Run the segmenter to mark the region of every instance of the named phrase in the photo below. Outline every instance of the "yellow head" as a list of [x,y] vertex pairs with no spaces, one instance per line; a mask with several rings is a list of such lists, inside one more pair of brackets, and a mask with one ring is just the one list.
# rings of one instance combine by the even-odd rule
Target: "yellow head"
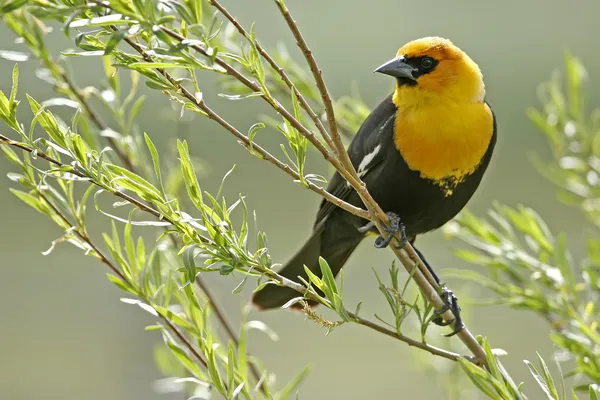
[[394,102],[398,107],[424,105],[433,102],[482,102],[485,95],[485,88],[481,71],[478,66],[469,56],[447,39],[436,37],[426,37],[412,41],[401,47],[397,53],[397,57],[379,67],[375,71],[395,77],[397,81]]

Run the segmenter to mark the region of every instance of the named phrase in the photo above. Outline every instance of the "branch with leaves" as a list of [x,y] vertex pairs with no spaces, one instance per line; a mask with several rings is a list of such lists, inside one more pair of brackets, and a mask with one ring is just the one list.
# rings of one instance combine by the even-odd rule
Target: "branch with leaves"
[[[254,248],[248,244],[251,228],[243,195],[230,204],[217,190],[216,196],[201,188],[187,142],[177,140],[178,168],[165,178],[164,160],[148,134],[141,134],[134,121],[144,99],[135,97],[140,76],[148,87],[161,92],[183,112],[191,112],[215,121],[252,155],[271,163],[298,183],[345,210],[375,223],[382,234],[387,217],[369,194],[348,158],[344,142],[370,111],[357,97],[331,98],[317,62],[287,6],[280,0],[273,1],[303,54],[307,69],[293,61],[285,50],[269,51],[259,44],[254,27],[247,29],[218,0],[150,1],[71,2],[55,0],[24,2],[15,0],[0,7],[3,22],[18,35],[46,69],[44,76],[65,98],[43,103],[27,97],[33,116],[28,132],[17,119],[17,68],[13,76],[13,89],[9,97],[0,92],[0,117],[18,136],[0,135],[0,147],[21,172],[10,177],[27,191],[13,191],[19,198],[57,223],[66,232],[55,244],[67,241],[85,250],[113,270],[110,281],[136,298],[124,301],[137,305],[159,317],[159,324],[149,328],[161,331],[174,360],[184,368],[190,392],[197,396],[210,385],[225,398],[288,398],[306,374],[306,369],[279,391],[273,390],[273,376],[247,353],[247,329],[258,328],[273,336],[269,329],[257,321],[243,322],[239,335],[234,332],[201,278],[202,273],[218,272],[222,275],[243,277],[233,293],[240,293],[249,277],[257,277],[261,286],[271,282],[295,289],[302,298],[313,300],[334,311],[341,319],[331,322],[309,307],[303,309],[308,318],[330,330],[346,323],[355,323],[440,357],[457,362],[479,390],[493,398],[525,398],[485,339],[477,340],[466,327],[457,335],[473,355],[467,356],[431,345],[425,336],[434,311],[444,307],[435,281],[410,244],[393,252],[409,275],[405,284],[400,284],[398,267],[391,267],[389,283],[377,277],[379,288],[388,303],[394,320],[374,322],[360,315],[360,303],[352,313],[343,303],[343,273],[337,284],[325,260],[321,260],[322,277],[309,274],[309,280],[298,284],[279,275],[269,254],[265,232],[256,231]],[[269,116],[251,126],[246,133],[229,122],[226,115],[215,112],[203,90],[199,72],[217,75],[222,88],[228,92],[220,95],[235,102],[261,98],[278,118]],[[307,172],[306,158],[309,151],[318,152],[360,194],[366,209],[353,206],[325,191],[323,177]],[[102,57],[108,83],[106,90],[77,89],[63,59],[82,56]],[[113,233],[102,235],[110,258],[91,240],[85,224],[86,202],[93,197],[96,210],[113,220]],[[50,33],[43,21],[58,21],[79,50],[62,52],[61,65],[48,54],[44,38]],[[282,157],[268,151],[257,142],[261,129],[273,128],[282,136]],[[142,238],[133,239],[132,226],[162,229],[158,242],[149,253]],[[73,103],[77,111],[70,125],[59,119],[48,107]],[[113,115],[116,129],[112,129],[94,112],[91,100],[100,101]],[[104,192],[120,198],[114,206],[129,213],[107,213],[99,196]],[[132,91],[121,101],[119,75],[125,70],[131,71]],[[422,333],[418,340],[405,335],[403,323],[414,315]],[[209,316],[212,309],[228,334],[226,343],[213,333]],[[88,184],[84,197],[76,199],[74,186]],[[123,247],[116,222],[125,223]],[[417,296],[410,302],[410,282],[416,283]],[[110,147],[101,148],[98,137],[105,137]],[[153,215],[152,221],[133,219],[139,215]],[[36,127],[41,127],[46,136],[35,137]],[[451,310],[442,315],[447,320],[454,320]]]

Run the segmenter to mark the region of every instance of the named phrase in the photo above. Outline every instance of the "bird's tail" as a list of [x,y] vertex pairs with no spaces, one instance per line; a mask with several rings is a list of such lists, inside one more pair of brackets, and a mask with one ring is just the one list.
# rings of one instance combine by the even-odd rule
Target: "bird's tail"
[[[289,279],[300,283],[298,275],[309,281],[308,277],[304,269],[304,264],[317,276],[321,277],[321,272],[319,262],[319,256],[322,256],[328,263],[334,276],[338,274],[342,267],[360,242],[360,237],[355,241],[348,241],[340,248],[322,248],[324,228],[322,227],[314,231],[312,235],[303,246],[284,267],[277,273]],[[259,291],[254,293],[252,300],[253,304],[258,308],[262,310],[266,310],[281,307],[290,300],[302,295],[289,287],[279,286],[273,284],[269,284]],[[314,305],[314,302],[309,301],[309,305]]]

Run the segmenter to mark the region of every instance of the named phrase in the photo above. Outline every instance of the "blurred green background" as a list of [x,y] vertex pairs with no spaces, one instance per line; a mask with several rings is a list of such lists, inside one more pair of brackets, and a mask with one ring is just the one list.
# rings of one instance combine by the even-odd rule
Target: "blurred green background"
[[[544,0],[485,2],[470,0],[417,2],[401,0],[287,0],[323,71],[330,90],[338,97],[356,88],[371,108],[392,90],[393,82],[370,71],[393,56],[403,43],[422,36],[440,35],[451,39],[477,62],[484,72],[488,98],[499,120],[499,142],[486,179],[468,207],[480,216],[496,201],[513,205],[520,202],[537,209],[554,231],[566,231],[575,256],[581,255],[584,222],[577,210],[563,206],[556,199],[554,188],[535,172],[528,158],[532,152],[549,155],[543,138],[526,119],[525,108],[537,104],[536,87],[561,65],[566,48],[582,59],[590,74],[588,104],[597,104],[600,55],[597,48],[599,3],[591,0],[570,1]],[[5,176],[13,167],[1,158],[0,301],[3,312],[0,334],[0,399],[179,399],[183,396],[156,394],[152,383],[161,377],[152,360],[152,348],[162,340],[157,333],[142,330],[154,320],[138,308],[119,303],[122,294],[105,279],[106,268],[73,248],[62,245],[46,258],[40,254],[60,232],[54,225],[15,199],[7,190],[12,184]],[[279,334],[280,340],[274,343],[263,334],[253,332],[251,349],[284,383],[308,363],[314,368],[301,388],[301,399],[335,398],[352,399],[377,398],[448,398],[438,377],[420,371],[414,356],[426,364],[446,362],[358,326],[344,326],[325,337],[325,330],[294,312],[251,313],[251,317],[263,320]],[[139,118],[141,126],[165,151],[174,146],[175,137],[190,139],[194,156],[202,158],[209,168],[201,183],[205,189],[215,192],[224,173],[236,164],[236,170],[227,182],[225,194],[234,197],[243,192],[250,208],[256,210],[260,228],[268,233],[272,257],[282,263],[302,244],[311,228],[319,197],[295,185],[273,167],[246,154],[223,129],[201,118],[180,121],[166,98],[148,90],[150,96]],[[544,322],[535,315],[496,306],[470,308],[467,321],[473,333],[487,335],[492,344],[509,352],[502,360],[518,382],[525,380],[532,400],[544,396],[533,383],[522,360],[536,358],[535,350],[549,359],[552,349]],[[370,242],[363,243],[351,259],[344,272],[346,301],[350,308],[362,299],[364,316],[388,309],[377,289],[371,266],[384,275],[393,257],[390,251],[376,251]],[[289,33],[270,0],[236,1],[222,1],[246,25],[256,20],[259,37],[267,48],[283,41],[298,56]],[[204,97],[243,131],[266,109],[257,99],[232,103],[216,98],[217,88],[207,84]],[[450,255],[453,244],[436,232],[419,239],[420,248],[436,268],[471,268]],[[206,277],[234,325],[248,297],[251,285],[240,296],[229,293],[238,283],[215,275]],[[36,62],[30,61],[21,65],[20,98],[27,92],[40,101],[54,96],[51,87],[35,78]],[[103,76],[99,59],[73,60],[79,84],[97,84]],[[453,279],[449,282],[465,305],[471,297],[482,299],[488,294]],[[23,50],[7,27],[0,26],[0,49]],[[0,90],[9,90],[12,61],[0,60]],[[72,46],[58,30],[50,36],[53,53]],[[258,134],[266,146],[277,151],[280,138],[273,132]],[[327,175],[326,164],[314,156],[310,171]],[[31,116],[23,103],[21,120],[27,124]],[[433,327],[429,335],[436,336],[447,332]]]

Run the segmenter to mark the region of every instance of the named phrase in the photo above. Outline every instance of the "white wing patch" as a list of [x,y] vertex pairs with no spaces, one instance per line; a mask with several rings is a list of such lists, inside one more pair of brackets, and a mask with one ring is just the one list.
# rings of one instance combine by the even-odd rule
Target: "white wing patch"
[[[359,177],[362,178],[369,170],[369,165],[374,159],[379,152],[381,147],[381,145],[377,145],[372,152],[368,154],[363,158],[358,167],[357,172]],[[348,182],[345,183],[349,186],[350,186]]]
[[369,171],[368,167],[370,163],[371,163],[378,153],[380,151],[381,145],[377,145],[373,151],[365,156],[359,165],[357,172],[360,178],[361,176],[361,178]]

